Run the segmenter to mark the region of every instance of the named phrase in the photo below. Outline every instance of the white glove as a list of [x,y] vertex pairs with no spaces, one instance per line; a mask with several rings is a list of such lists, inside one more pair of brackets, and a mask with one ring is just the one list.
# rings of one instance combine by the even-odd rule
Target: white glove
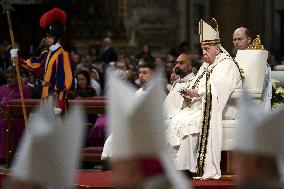
[[54,107],[54,113],[55,115],[59,115],[62,111],[62,109],[57,107]]
[[10,52],[11,58],[15,58],[18,57],[18,49],[11,49]]

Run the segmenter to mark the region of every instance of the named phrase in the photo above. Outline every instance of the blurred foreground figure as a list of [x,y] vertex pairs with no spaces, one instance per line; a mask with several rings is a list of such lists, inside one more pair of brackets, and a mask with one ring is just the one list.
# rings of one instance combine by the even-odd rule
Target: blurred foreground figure
[[22,141],[13,162],[11,171],[12,179],[6,182],[7,188],[18,189],[22,189],[29,188],[34,189],[38,188],[43,189],[63,189],[73,187],[75,176],[75,170],[79,162],[79,158],[83,136],[83,123],[84,123],[82,110],[78,108],[73,108],[60,126],[56,126],[56,119],[52,111],[52,106],[49,102],[41,112],[36,112],[35,114],[31,114],[27,132]]
[[[141,87],[135,93],[136,96],[140,96],[146,94],[146,91],[151,87],[153,79],[156,77],[156,65],[152,62],[145,62],[141,64],[139,70],[139,80]],[[110,135],[105,142],[101,158],[102,160],[106,160],[112,156],[112,135]]]
[[122,80],[111,72],[109,75],[109,91],[108,122],[110,130],[112,134],[112,156],[110,163],[113,173],[113,181],[114,187],[121,188],[148,188],[171,188],[180,189],[191,188],[180,174],[176,172],[172,162],[167,148],[164,129],[162,109],[163,105],[164,93],[161,78],[157,78],[153,80],[151,86],[146,90],[144,95],[135,95],[135,89],[131,88],[129,84]]
[[255,183],[262,183],[268,186],[265,188],[273,188],[275,186],[280,186],[280,184],[283,180],[283,156],[284,142],[283,138],[284,132],[283,126],[284,116],[283,118],[284,109],[278,109],[271,112],[264,111],[263,105],[261,106],[254,104],[249,94],[245,91],[242,97],[239,110],[239,120],[236,133],[234,149],[234,170],[238,177],[238,183],[240,184],[240,188],[246,188],[245,186],[251,185]]

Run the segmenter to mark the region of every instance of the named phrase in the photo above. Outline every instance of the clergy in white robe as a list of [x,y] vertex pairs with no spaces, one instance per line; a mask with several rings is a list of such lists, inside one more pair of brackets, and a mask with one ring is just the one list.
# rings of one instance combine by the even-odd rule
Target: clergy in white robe
[[182,110],[173,117],[167,130],[169,143],[173,150],[176,162],[176,168],[179,170],[189,170],[190,172],[197,173],[197,178],[206,179],[219,179],[221,176],[220,164],[221,158],[222,132],[222,112],[230,96],[235,88],[241,87],[241,77],[239,68],[237,64],[221,46],[217,24],[216,20],[212,27],[201,19],[201,44],[205,61],[189,87],[186,94],[184,94],[184,101]]
[[181,111],[182,106],[183,102],[183,98],[181,95],[180,91],[189,87],[190,83],[194,78],[195,76],[193,72],[192,71],[191,60],[189,55],[185,54],[181,54],[176,60],[177,64],[175,65],[174,70],[179,77],[179,79],[173,83],[173,85],[166,98],[164,102],[164,107],[166,119],[166,122],[170,122],[172,118],[173,117],[179,112]]

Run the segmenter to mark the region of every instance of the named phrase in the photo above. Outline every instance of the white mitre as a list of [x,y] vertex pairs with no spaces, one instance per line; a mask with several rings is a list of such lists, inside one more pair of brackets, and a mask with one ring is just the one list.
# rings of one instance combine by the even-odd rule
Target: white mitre
[[130,85],[130,84],[118,77],[113,71],[109,71],[108,76],[108,98],[109,102],[108,107],[108,125],[110,128],[112,135],[112,159],[120,159],[134,157],[156,156],[159,160],[163,168],[165,174],[171,183],[175,188],[189,188],[188,183],[175,169],[173,162],[171,161],[170,154],[167,147],[167,143],[165,135],[165,131],[163,109],[164,92],[163,81],[160,76],[159,76],[153,80],[151,86],[146,91],[144,95],[135,95],[135,90]]
[[218,45],[221,51],[227,55],[228,56],[230,56],[230,54],[222,47],[220,39],[218,25],[217,21],[213,18],[212,18],[210,24],[206,23],[205,21],[201,19],[199,23],[199,29],[200,41],[201,45]]
[[44,189],[59,188],[57,189],[69,188],[73,186],[75,181],[76,171],[79,161],[83,138],[84,115],[82,110],[78,107],[72,108],[61,125],[58,126],[52,110],[52,105],[45,105],[43,110],[39,110],[30,117],[27,132],[23,138],[13,161],[11,172],[13,177],[21,181],[37,185]]
[[218,26],[217,22],[213,17],[210,25],[205,22],[205,21],[201,19],[199,23],[199,27],[200,43],[203,45],[210,44],[220,44],[220,40]]

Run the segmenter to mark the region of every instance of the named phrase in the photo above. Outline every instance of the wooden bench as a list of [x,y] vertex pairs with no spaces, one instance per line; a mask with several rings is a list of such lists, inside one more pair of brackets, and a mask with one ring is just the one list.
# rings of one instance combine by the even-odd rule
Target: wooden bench
[[[8,104],[8,115],[7,113],[8,119],[8,127],[6,131],[7,145],[7,160],[6,165],[9,166],[11,162],[13,155],[15,151],[15,145],[13,142],[12,137],[14,133],[13,126],[13,114],[16,113],[22,113],[22,108],[21,101],[19,100],[11,100]],[[106,97],[94,97],[93,99],[83,100],[69,100],[69,106],[74,106],[74,105],[83,107],[85,111],[88,115],[92,115],[101,114],[105,112],[106,101]],[[28,118],[32,111],[40,106],[40,100],[36,99],[25,99],[25,104]],[[85,158],[84,153],[85,149],[83,149],[83,154],[82,160],[98,162],[99,161],[98,154],[94,154],[94,156],[91,156],[91,155],[87,149],[86,156]],[[98,152],[101,150],[97,150]]]
[[[13,126],[12,128],[13,120],[13,113],[18,112],[16,113],[22,112],[22,108],[20,100],[13,100],[8,103],[8,108],[9,112],[8,113],[9,123],[6,136],[7,136],[8,142],[7,141],[8,146],[7,155],[7,166],[9,166],[13,156],[15,150],[15,146],[12,142],[11,137],[13,134]],[[106,101],[106,97],[97,97],[91,100],[69,100],[69,104],[70,106],[74,105],[78,105],[84,108],[87,113],[91,115],[100,114],[105,112]],[[82,150],[82,158],[81,158],[83,163],[89,163],[98,164],[102,163],[100,158],[101,158],[102,147],[87,147]],[[229,163],[230,165],[229,159],[231,159],[229,153],[223,151],[222,153],[222,157],[221,166],[222,173],[226,173],[226,174],[230,172],[230,170]],[[27,113],[28,116],[35,108],[39,107],[40,103],[40,100],[25,100],[26,109]]]

